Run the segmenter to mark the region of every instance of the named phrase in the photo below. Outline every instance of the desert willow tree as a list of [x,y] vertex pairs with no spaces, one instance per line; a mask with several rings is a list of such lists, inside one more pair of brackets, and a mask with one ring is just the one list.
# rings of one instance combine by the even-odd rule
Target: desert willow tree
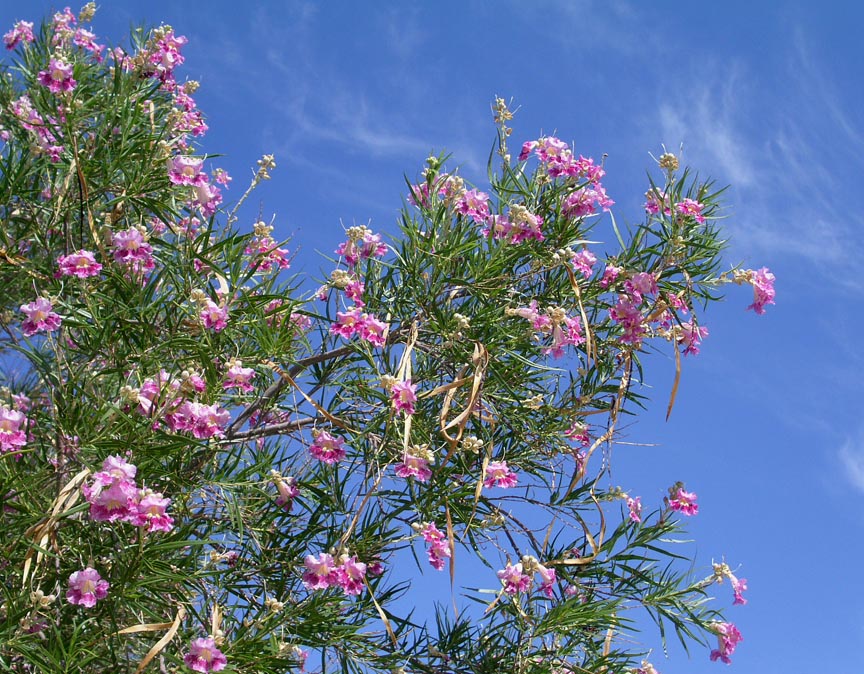
[[[247,221],[238,208],[221,204],[230,177],[197,148],[207,127],[193,97],[198,84],[176,78],[186,40],[167,26],[134,33],[128,47],[105,48],[87,28],[93,4],[77,15],[61,11],[39,27],[21,20],[4,37],[10,54],[0,80],[0,264],[3,385],[0,395],[0,593],[0,669],[13,672],[285,671],[508,672],[651,672],[645,655],[669,636],[707,648],[706,657],[727,661],[741,635],[708,594],[710,585],[727,579],[739,604],[746,585],[723,563],[695,577],[673,544],[681,517],[697,514],[696,495],[677,482],[659,503],[604,486],[605,450],[616,439],[616,426],[640,404],[640,359],[651,344],[673,352],[677,371],[707,333],[698,318],[724,283],[752,284],[757,314],[774,299],[769,270],[722,270],[717,194],[663,154],[656,184],[649,185],[644,225],[615,233],[610,256],[588,241],[592,223],[613,204],[602,187],[603,168],[552,136],[526,143],[515,160],[507,149],[509,110],[497,100],[498,139],[485,194],[445,171],[443,157],[430,157],[418,183],[408,186],[398,232],[388,243],[365,227],[349,227],[320,289],[287,272],[290,256],[267,223]],[[419,578],[440,574],[454,597],[436,603]],[[250,189],[270,177],[276,161],[267,155],[259,161]],[[642,646],[634,634],[649,615],[661,632]]]

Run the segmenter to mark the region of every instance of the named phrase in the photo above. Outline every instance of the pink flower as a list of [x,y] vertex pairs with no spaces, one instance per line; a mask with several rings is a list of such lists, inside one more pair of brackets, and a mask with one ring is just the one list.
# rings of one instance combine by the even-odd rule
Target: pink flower
[[309,451],[312,456],[328,464],[334,464],[345,458],[346,452],[343,446],[345,442],[344,438],[334,436],[323,430],[316,430],[312,431],[313,439],[313,444],[309,447]]
[[629,513],[629,518],[632,522],[637,523],[641,522],[641,512],[642,510],[641,497],[631,498],[632,497],[627,497],[626,501]]
[[677,341],[684,346],[684,355],[698,355],[701,342],[709,333],[707,327],[698,326],[691,322],[685,322],[680,324],[680,331],[677,336]]
[[189,651],[184,657],[185,664],[194,671],[203,673],[213,671],[220,671],[226,666],[227,660],[224,654],[220,651],[212,637],[194,639],[190,645]]
[[611,319],[623,327],[623,333],[619,338],[622,343],[629,344],[639,344],[646,333],[645,322],[638,305],[631,298],[620,294],[618,303],[610,309],[610,315]]
[[254,369],[243,367],[241,361],[233,360],[226,374],[226,378],[223,382],[223,389],[229,389],[236,388],[245,393],[251,392],[254,388],[251,383],[255,373]]
[[714,631],[718,638],[718,648],[711,651],[710,656],[711,661],[715,661],[719,659],[726,664],[732,663],[730,657],[734,652],[738,643],[743,640],[741,633],[733,623],[715,622],[709,626]]
[[485,223],[490,216],[490,212],[488,204],[488,195],[475,189],[464,192],[456,205],[456,211],[461,214],[471,217],[476,223]]
[[271,471],[271,481],[276,487],[279,494],[276,499],[276,504],[288,511],[292,509],[293,501],[300,493],[300,489],[296,486],[296,481],[292,476],[284,477],[276,471]]
[[40,332],[51,332],[57,330],[60,326],[62,320],[60,316],[52,311],[53,307],[51,301],[46,298],[40,297],[31,303],[20,306],[20,310],[28,316],[22,323],[21,327],[23,334],[28,337]]
[[336,568],[336,582],[342,589],[346,595],[359,595],[362,591],[365,585],[364,580],[367,568],[365,563],[357,561],[356,556],[348,557],[343,554],[340,565]]
[[177,430],[191,432],[196,439],[206,439],[212,437],[223,437],[225,427],[230,419],[230,413],[226,410],[220,408],[216,405],[206,405],[201,403],[185,401],[177,410],[172,419],[173,430]]
[[428,459],[407,454],[403,458],[402,462],[396,464],[395,469],[396,475],[403,478],[413,477],[421,482],[426,482],[432,477],[432,472],[430,468]]
[[106,482],[100,479],[98,472],[94,477],[94,484],[85,484],[82,488],[85,498],[90,504],[90,518],[95,521],[130,521],[137,511],[137,499],[139,494],[134,481],[126,479],[116,479]]
[[658,291],[656,275],[646,272],[634,273],[624,284],[626,292],[632,297],[635,302],[641,302],[645,294],[656,294]]
[[427,556],[431,566],[437,570],[443,570],[445,564],[445,560],[451,558],[452,552],[446,534],[440,531],[434,523],[413,524],[412,527],[420,533],[425,541],[429,546],[427,549]]
[[53,93],[59,93],[73,90],[77,84],[73,77],[73,66],[62,59],[50,58],[48,69],[38,72],[38,78],[39,82]]
[[519,477],[507,466],[507,461],[490,461],[486,470],[486,477],[484,481],[484,487],[488,488],[495,487],[508,488],[516,486]]
[[[194,196],[190,203],[191,208],[200,208],[202,213],[206,218],[215,215],[218,205],[222,203],[222,195],[220,189],[206,182],[195,185]],[[287,255],[287,251],[281,249],[275,249],[282,253]],[[285,267],[289,266],[286,259]]]
[[15,451],[26,445],[26,436],[25,431],[20,428],[25,420],[25,416],[22,412],[0,405],[0,453],[10,451]]
[[669,501],[670,509],[680,512],[684,515],[691,516],[698,514],[698,504],[696,503],[697,495],[691,492],[687,492],[682,488],[678,487],[677,492],[673,492],[673,496]]
[[592,268],[596,261],[596,257],[591,251],[585,248],[574,254],[571,261],[574,269],[582,274],[584,278],[589,278],[592,274]]
[[601,287],[607,288],[616,281],[618,277],[624,270],[623,268],[612,265],[608,265],[604,270],[600,283]]
[[566,432],[565,430],[565,436],[574,441],[579,443],[583,447],[587,447],[590,443],[590,436],[588,430],[588,426],[583,422],[577,419]]
[[386,341],[385,334],[387,327],[385,323],[379,320],[372,314],[362,312],[360,307],[355,306],[345,312],[337,312],[337,322],[331,325],[330,332],[349,340],[355,333],[362,339],[369,342],[375,346],[383,346]]
[[681,202],[676,203],[675,207],[678,212],[688,216],[692,216],[699,224],[704,224],[706,220],[702,213],[704,205],[690,198],[686,198]]
[[25,21],[17,21],[14,25],[3,37],[4,42],[7,50],[13,50],[20,42],[31,43],[36,39],[33,32],[33,23]]
[[332,556],[326,553],[321,553],[316,557],[308,554],[303,563],[307,571],[303,572],[302,581],[305,587],[312,590],[325,589],[337,583],[337,578],[336,567]]
[[102,269],[102,265],[96,261],[93,253],[85,250],[80,250],[67,256],[61,256],[57,259],[60,275],[74,276],[80,278],[84,278],[98,275]]
[[396,383],[391,390],[391,399],[395,412],[404,411],[406,415],[413,415],[415,412],[415,404],[417,400],[416,391],[416,385],[415,386],[410,379]]
[[102,579],[95,569],[90,567],[73,573],[68,579],[69,587],[66,596],[69,603],[83,606],[89,608],[93,608],[98,600],[104,599],[110,586],[108,582]]
[[504,592],[510,595],[514,595],[520,592],[526,592],[530,589],[532,581],[531,576],[524,574],[522,564],[511,565],[508,563],[506,568],[498,571],[497,576],[501,581],[504,587]]
[[227,307],[221,307],[208,298],[201,307],[199,317],[206,328],[218,333],[227,326],[228,312]]
[[548,569],[540,564],[535,564],[535,571],[540,575],[541,581],[539,589],[547,598],[552,598],[554,593],[554,587],[557,580],[557,572],[553,569]]
[[185,185],[192,186],[205,185],[209,180],[207,175],[201,170],[203,166],[203,159],[197,159],[193,157],[180,155],[168,160],[168,176],[171,183],[178,185]]
[[757,271],[750,270],[750,282],[752,283],[754,292],[754,303],[746,308],[751,309],[757,314],[761,315],[765,313],[765,305],[775,305],[775,291],[774,287],[775,277],[766,266]]
[[147,489],[141,490],[135,512],[131,516],[130,521],[133,525],[141,527],[146,526],[148,532],[160,531],[169,532],[173,529],[173,518],[165,512],[172,501],[160,493]]
[[112,244],[114,248],[113,255],[116,262],[130,266],[135,271],[148,271],[153,269],[155,265],[152,255],[153,251],[152,247],[147,241],[146,235],[133,226],[125,230],[115,232],[112,237]]

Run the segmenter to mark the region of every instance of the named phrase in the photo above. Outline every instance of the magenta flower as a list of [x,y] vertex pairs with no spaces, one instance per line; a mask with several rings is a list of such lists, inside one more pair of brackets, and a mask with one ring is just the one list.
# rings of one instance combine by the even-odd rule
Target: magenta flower
[[196,185],[195,190],[194,197],[190,203],[191,208],[200,208],[202,213],[205,217],[209,217],[215,214],[218,205],[222,203],[222,198],[221,189],[206,182]]
[[554,594],[554,589],[557,578],[557,572],[553,569],[548,569],[540,564],[539,563],[535,565],[535,571],[540,575],[541,581],[539,589],[547,598],[552,598]]
[[730,656],[734,653],[738,643],[743,640],[741,633],[733,623],[716,622],[709,625],[718,637],[718,648],[711,651],[710,656],[711,661],[715,661],[719,659],[726,664],[730,664],[731,660]]
[[680,486],[669,501],[670,509],[680,512],[684,515],[691,516],[698,514],[698,504],[696,503],[697,495],[691,492],[687,492]]
[[766,266],[758,270],[750,270],[750,282],[752,283],[754,292],[754,303],[746,308],[751,309],[757,314],[761,315],[765,313],[765,305],[775,305],[775,291],[774,287],[775,277]]
[[692,217],[700,224],[704,224],[706,220],[702,213],[704,205],[690,198],[686,198],[681,202],[676,203],[675,207],[678,212]]
[[89,567],[73,573],[68,579],[69,587],[66,596],[69,603],[83,606],[89,608],[93,608],[98,600],[104,599],[110,586],[108,582],[102,579],[95,569]]
[[73,66],[61,59],[51,58],[47,69],[39,72],[38,77],[39,82],[53,93],[59,93],[73,90],[77,83],[73,78]]
[[488,488],[495,487],[508,488],[516,486],[519,477],[507,466],[507,461],[490,461],[486,470],[486,477],[484,481],[484,487]]
[[227,307],[221,307],[208,298],[203,304],[200,309],[199,317],[206,328],[218,333],[227,326],[228,312]]
[[391,390],[391,398],[395,412],[404,411],[406,415],[413,415],[415,412],[415,404],[417,401],[416,390],[416,386],[410,379],[396,383]]
[[313,438],[313,444],[309,447],[309,451],[312,456],[328,464],[334,464],[345,458],[346,452],[343,446],[345,442],[344,438],[332,435],[325,431],[316,429],[312,432]]
[[476,223],[485,223],[490,216],[490,212],[488,202],[489,198],[488,194],[474,189],[464,192],[456,205],[455,210],[459,213],[471,217]]
[[28,316],[22,323],[21,327],[23,334],[28,337],[40,332],[51,332],[56,330],[60,327],[62,318],[52,310],[53,306],[50,300],[46,298],[40,297],[31,303],[20,306],[20,310]]
[[59,274],[81,278],[96,276],[101,272],[102,265],[96,261],[93,253],[85,250],[80,250],[67,256],[60,256],[58,259]]
[[639,344],[646,333],[645,319],[642,314],[638,305],[641,301],[634,303],[633,299],[625,295],[620,295],[617,304],[610,309],[610,316],[612,320],[622,326],[623,332],[619,338],[622,343],[629,344]]
[[432,567],[439,571],[443,570],[445,564],[445,560],[451,558],[452,552],[446,534],[440,531],[434,523],[423,523],[421,524],[413,524],[412,527],[420,533],[429,546],[427,549],[427,557]]
[[625,290],[632,298],[636,303],[641,303],[644,295],[651,294],[655,294],[658,292],[657,279],[655,275],[647,272],[640,272],[632,275],[624,284]]
[[21,426],[25,420],[25,416],[22,412],[0,405],[0,453],[10,451],[15,451],[26,445],[26,435]]
[[498,571],[497,576],[501,581],[504,587],[504,592],[510,595],[514,595],[520,592],[526,592],[530,589],[532,581],[531,576],[524,574],[522,564],[511,565],[508,563],[506,568]]
[[7,50],[13,50],[20,42],[31,43],[36,39],[33,32],[33,23],[25,21],[17,21],[14,25],[3,37],[4,42]]
[[680,324],[680,330],[677,336],[677,341],[684,346],[684,355],[698,355],[699,351],[699,346],[704,338],[709,334],[707,327],[698,326],[691,322],[685,322]]
[[432,472],[430,468],[428,459],[421,457],[409,455],[404,455],[402,462],[396,464],[395,469],[396,475],[403,478],[413,477],[420,482],[426,482],[432,477]]
[[131,514],[130,523],[141,527],[146,526],[148,532],[160,531],[169,532],[173,529],[174,519],[165,511],[172,501],[160,493],[147,489],[140,492],[135,512]]
[[185,664],[194,671],[204,673],[212,671],[220,671],[226,666],[227,660],[224,654],[220,651],[212,637],[194,639],[190,645],[189,651],[184,657]]
[[612,265],[608,265],[604,270],[604,272],[600,281],[600,287],[607,288],[616,281],[619,276],[624,270],[623,268]]
[[172,417],[173,430],[177,430],[191,432],[196,439],[206,439],[212,437],[223,437],[225,427],[230,419],[230,413],[226,410],[220,408],[216,405],[206,405],[201,403],[186,401],[180,406]]
[[155,265],[152,254],[153,250],[144,233],[135,227],[130,227],[129,229],[116,232],[112,235],[113,255],[116,262],[129,266],[135,272],[152,270]]
[[346,595],[359,595],[362,591],[365,585],[364,581],[367,568],[365,564],[356,560],[356,556],[348,557],[343,554],[340,565],[336,568],[336,582],[342,589]]

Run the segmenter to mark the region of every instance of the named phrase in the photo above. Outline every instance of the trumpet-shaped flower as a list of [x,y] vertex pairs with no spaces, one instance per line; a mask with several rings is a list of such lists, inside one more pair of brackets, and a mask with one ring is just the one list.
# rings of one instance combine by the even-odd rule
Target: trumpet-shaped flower
[[104,580],[95,569],[89,567],[71,574],[68,580],[69,588],[66,595],[68,603],[91,608],[95,606],[98,600],[104,599],[110,586],[108,581]]
[[184,656],[184,661],[187,666],[194,671],[203,673],[223,670],[227,664],[227,658],[219,649],[212,637],[198,638],[192,641],[189,648],[189,652]]
[[44,297],[40,297],[32,302],[21,306],[20,309],[27,317],[21,324],[21,328],[24,335],[29,337],[39,332],[52,332],[60,327],[62,320],[60,316],[53,311],[53,306],[50,300]]

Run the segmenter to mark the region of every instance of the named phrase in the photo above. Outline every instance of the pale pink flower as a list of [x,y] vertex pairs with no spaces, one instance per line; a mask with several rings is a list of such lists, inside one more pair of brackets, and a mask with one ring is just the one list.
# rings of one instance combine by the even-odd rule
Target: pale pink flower
[[510,595],[514,595],[520,592],[526,592],[530,589],[532,581],[531,576],[524,574],[522,564],[518,562],[515,566],[508,563],[505,569],[497,571],[497,576],[501,581],[504,587],[504,592]]
[[316,557],[308,554],[304,561],[304,565],[306,569],[302,576],[302,581],[305,587],[312,590],[325,589],[337,583],[337,579],[336,566],[332,556],[326,553],[321,553]]
[[552,598],[554,594],[554,589],[557,578],[557,574],[555,569],[548,569],[540,564],[536,564],[535,571],[540,575],[541,581],[539,589],[547,598]]
[[93,253],[85,250],[80,250],[67,256],[61,256],[57,259],[60,274],[70,276],[81,278],[96,276],[101,272],[102,265],[96,261]]
[[587,447],[590,443],[590,436],[588,430],[588,426],[583,422],[577,419],[566,432],[565,430],[565,436],[574,441],[579,443],[583,447]]
[[733,605],[746,605],[747,601],[743,594],[747,589],[747,579],[743,578],[739,579],[730,574],[730,580],[732,585],[734,598]]
[[746,308],[751,309],[757,314],[761,315],[765,313],[765,306],[775,304],[775,290],[774,288],[775,276],[766,266],[758,270],[750,270],[750,282],[752,283],[754,292],[754,303]]
[[69,586],[66,596],[68,603],[83,606],[89,608],[93,608],[98,600],[104,599],[110,586],[95,569],[89,567],[71,574],[68,580]]
[[135,271],[148,271],[154,268],[155,264],[152,256],[153,250],[146,237],[140,230],[134,227],[116,232],[112,235],[113,255],[116,262],[127,265]]
[[[218,206],[222,203],[222,197],[221,190],[217,187],[206,182],[195,185],[194,195],[189,205],[193,208],[200,208],[201,212],[205,217],[209,217],[215,214]],[[277,248],[281,252],[287,254],[287,252]],[[285,267],[289,266],[286,261]]]
[[223,389],[229,389],[236,388],[245,393],[251,392],[254,388],[252,383],[255,373],[254,369],[242,366],[241,361],[232,361],[229,368],[226,373],[226,377],[223,383]]
[[607,265],[600,281],[600,287],[607,288],[612,284],[613,284],[624,270],[623,268],[612,265]]
[[15,451],[26,445],[26,433],[21,427],[26,418],[22,412],[0,405],[0,453],[10,451]]
[[38,72],[38,78],[39,82],[53,93],[59,93],[73,90],[77,83],[73,78],[73,66],[62,59],[50,58],[48,69]]
[[332,435],[326,431],[317,429],[312,432],[313,438],[313,444],[309,447],[309,451],[312,456],[328,464],[334,464],[342,460],[345,456],[346,452],[343,446],[345,442],[344,438]]
[[710,625],[711,630],[714,631],[718,639],[718,648],[711,651],[710,656],[711,661],[715,661],[719,659],[726,664],[730,664],[731,660],[730,656],[734,653],[738,643],[743,640],[741,633],[734,624],[723,622],[715,622]]
[[415,412],[415,403],[417,402],[416,389],[416,385],[409,379],[407,380],[398,382],[394,384],[391,390],[391,399],[395,412],[404,411],[406,415],[413,415]]
[[691,492],[687,492],[680,486],[669,501],[670,508],[687,516],[692,516],[698,514],[697,494]]
[[648,272],[640,272],[632,275],[624,284],[625,290],[636,302],[641,302],[644,295],[651,294],[655,294],[658,292],[657,279],[655,275]]
[[641,497],[632,498],[627,496],[626,502],[629,513],[629,518],[632,522],[637,523],[641,522],[641,514],[642,510]]
[[486,470],[486,477],[484,481],[484,487],[488,488],[495,487],[508,488],[516,486],[519,477],[508,466],[506,461],[490,461]]
[[464,192],[456,205],[455,210],[459,213],[471,217],[476,223],[485,223],[490,216],[490,212],[488,202],[489,198],[488,194],[474,189]]
[[637,303],[625,295],[620,295],[617,304],[610,309],[610,315],[611,319],[623,327],[623,333],[619,338],[622,343],[629,344],[639,344],[646,333],[645,320]]
[[293,500],[300,494],[300,490],[296,485],[296,479],[290,476],[284,477],[275,471],[271,471],[271,481],[276,486],[278,494],[276,500],[276,504],[286,510],[290,511],[293,504]]
[[202,170],[203,164],[203,160],[188,156],[179,155],[169,159],[167,164],[169,181],[177,185],[197,186],[207,184],[208,180],[208,176]]
[[36,39],[33,32],[33,23],[25,21],[18,21],[13,26],[3,37],[4,42],[7,50],[13,50],[20,42],[31,43]]
[[226,410],[220,408],[216,405],[207,405],[196,402],[186,401],[177,409],[172,418],[173,430],[189,431],[196,439],[206,439],[212,437],[223,437],[225,427],[230,419],[230,413]]
[[592,274],[592,268],[596,261],[596,257],[589,249],[585,248],[573,255],[571,262],[574,268],[574,270],[580,272],[584,278],[590,278]]
[[56,330],[60,327],[62,320],[60,316],[52,310],[53,306],[50,300],[44,297],[40,297],[32,302],[21,306],[20,309],[28,317],[22,321],[21,325],[22,333],[28,337],[40,332],[51,332]]
[[194,671],[204,673],[212,671],[219,671],[225,668],[227,664],[227,659],[224,654],[220,651],[212,637],[194,639],[190,644],[189,651],[184,657],[185,664]]

